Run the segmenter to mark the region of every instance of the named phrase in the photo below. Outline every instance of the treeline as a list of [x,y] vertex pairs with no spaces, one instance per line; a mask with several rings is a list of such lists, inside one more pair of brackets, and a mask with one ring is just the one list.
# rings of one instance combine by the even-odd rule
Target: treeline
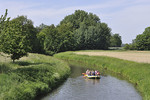
[[5,53],[10,54],[13,61],[25,55],[27,55],[27,52],[38,53],[52,55],[59,52],[74,50],[98,49],[108,49],[109,46],[112,46],[116,47],[121,46],[122,42],[121,40],[121,36],[118,35],[120,34],[112,34],[110,29],[106,23],[101,23],[100,18],[96,15],[92,13],[88,13],[82,10],[77,10],[72,14],[67,16],[61,21],[59,25],[56,26],[52,24],[50,26],[42,24],[38,27],[34,27],[33,22],[25,16],[18,16],[18,17],[11,20],[9,19],[11,18],[7,18],[7,9],[6,12],[4,16],[1,16],[0,21],[0,47],[1,51]]
[[129,50],[150,50],[150,27],[145,28],[145,31],[143,33],[136,36],[136,39],[133,40],[131,44],[125,44],[125,45],[124,49]]

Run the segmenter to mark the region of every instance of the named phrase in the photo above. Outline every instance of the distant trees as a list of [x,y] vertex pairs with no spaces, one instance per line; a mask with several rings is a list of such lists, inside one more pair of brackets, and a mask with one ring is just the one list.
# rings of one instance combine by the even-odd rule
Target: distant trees
[[150,27],[147,27],[143,33],[138,35],[137,35],[135,40],[133,40],[132,44],[126,44],[124,48],[126,49],[133,50],[150,50]]
[[[90,13],[88,13],[82,10],[77,10],[72,14],[67,16],[61,21],[59,25],[56,26],[52,24],[50,26],[42,24],[40,26],[36,27],[33,26],[33,22],[25,16],[19,16],[9,21],[9,18],[5,18],[7,17],[7,9],[6,12],[4,16],[1,16],[0,21],[0,47],[2,51],[3,52],[11,55],[12,60],[15,61],[15,60],[20,58],[25,55],[27,55],[28,52],[39,53],[45,54],[52,55],[56,53],[61,52],[72,50],[76,50],[95,49],[107,49],[110,45],[110,43],[116,40],[118,41],[118,40],[122,38],[118,35],[115,35],[111,36],[111,30],[107,25],[106,23],[102,23],[97,15]],[[114,43],[116,47],[121,44],[116,44]]]
[[[100,18],[96,15],[92,13],[88,13],[82,10],[77,10],[72,14],[67,16],[61,21],[59,25],[56,26],[52,24],[50,26],[42,24],[39,26],[35,28],[32,21],[25,16],[18,16],[18,17],[11,20],[8,20],[11,18],[7,18],[7,9],[5,13],[5,15],[0,16],[0,50],[5,53],[10,54],[13,61],[25,55],[27,55],[27,52],[41,53],[45,54],[52,55],[56,53],[61,52],[72,50],[76,50],[95,49],[108,49],[109,46],[114,47],[120,47],[122,43],[121,36],[118,35],[120,34],[112,34],[110,29],[106,23],[101,23]],[[124,49],[137,50],[150,50],[150,27],[147,27],[143,33],[144,34],[137,35],[136,39],[133,40],[132,44],[125,44],[125,45]]]
[[137,35],[137,36],[135,40],[137,50],[150,50],[150,27],[147,27],[143,33],[144,34]]
[[110,43],[110,39],[111,33],[110,35],[111,30],[107,25],[106,23],[101,23],[99,17],[91,13],[88,13],[82,10],[76,10],[74,14],[66,16],[60,23],[58,26],[54,26],[54,25],[44,27],[37,35],[39,41],[40,39],[40,43],[45,53],[51,55],[55,53],[60,52],[71,50],[91,49],[108,49],[108,47]]
[[121,47],[122,42],[121,38],[122,37],[118,35],[120,34],[113,34],[110,39],[110,46],[113,47]]
[[72,25],[72,27],[70,27],[72,32],[73,32],[75,43],[74,47],[76,50],[87,49],[108,49],[108,48],[110,41],[110,36],[111,36],[110,34],[111,30],[107,25],[106,23],[102,23],[100,22],[100,18],[94,14],[85,12],[86,11],[80,10],[76,10],[74,14],[67,16],[60,22],[60,25],[68,23],[71,23]]

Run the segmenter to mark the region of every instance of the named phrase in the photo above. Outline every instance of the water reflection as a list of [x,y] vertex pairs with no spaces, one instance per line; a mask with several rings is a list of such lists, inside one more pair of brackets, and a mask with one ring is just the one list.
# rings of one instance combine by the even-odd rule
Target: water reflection
[[100,84],[100,79],[90,79],[82,77],[85,79],[85,83],[89,82],[87,83],[95,85],[97,84]]

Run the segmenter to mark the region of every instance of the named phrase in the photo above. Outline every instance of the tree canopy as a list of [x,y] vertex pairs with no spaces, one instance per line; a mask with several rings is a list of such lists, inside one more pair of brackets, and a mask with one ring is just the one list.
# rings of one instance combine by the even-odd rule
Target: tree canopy
[[54,53],[66,51],[71,50],[93,49],[108,49],[108,47],[110,44],[111,29],[108,27],[106,23],[102,23],[100,22],[100,18],[94,14],[85,12],[86,11],[81,10],[77,10],[72,14],[67,16],[61,21],[59,25],[55,26],[53,25],[47,26],[40,31],[37,35],[37,36],[40,41],[40,43],[44,49],[44,52],[48,54],[54,54]]
[[150,27],[147,27],[143,33],[144,34],[137,35],[136,40],[135,38],[136,48],[139,50],[150,50]]
[[[83,11],[84,10],[77,10],[72,14],[67,16],[56,26],[52,24],[53,25],[46,25],[42,24],[36,28],[33,26],[33,22],[29,19],[27,19],[27,16],[18,16],[18,17],[11,20],[6,20],[7,13],[7,9],[6,12],[4,16],[1,16],[0,21],[0,34],[1,32],[0,41],[0,45],[4,53],[10,54],[13,61],[25,55],[27,55],[27,52],[41,53],[45,54],[52,55],[56,53],[61,52],[72,50],[76,50],[95,49],[106,49],[110,46],[111,30],[106,23],[102,23],[97,15]],[[4,27],[4,22],[7,26],[8,27]],[[121,39],[119,36],[118,37]]]
[[136,36],[136,39],[133,40],[132,44],[129,44],[125,46],[125,49],[136,50],[150,50],[150,27],[148,27],[144,29],[146,30],[143,32],[143,33]]
[[118,35],[120,34],[113,34],[110,39],[110,46],[113,47],[121,47],[122,42],[121,38],[122,37]]
[[8,22],[7,27],[4,27],[2,31],[1,30],[0,43],[2,52],[6,53],[11,55],[11,60],[12,58],[13,62],[17,59],[21,58],[22,56],[27,55],[27,51],[28,53],[30,49],[31,49],[29,43],[31,42],[28,39],[28,31],[26,27],[26,23],[23,23],[20,19],[20,17],[13,19],[12,20]]

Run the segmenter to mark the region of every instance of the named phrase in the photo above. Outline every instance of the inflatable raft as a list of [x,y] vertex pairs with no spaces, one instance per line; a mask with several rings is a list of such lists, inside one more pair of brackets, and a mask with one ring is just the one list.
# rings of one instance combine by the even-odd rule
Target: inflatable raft
[[97,75],[93,76],[95,75],[88,75],[85,73],[81,73],[85,76],[83,77],[87,77],[89,79],[100,79],[100,75],[96,76]]

